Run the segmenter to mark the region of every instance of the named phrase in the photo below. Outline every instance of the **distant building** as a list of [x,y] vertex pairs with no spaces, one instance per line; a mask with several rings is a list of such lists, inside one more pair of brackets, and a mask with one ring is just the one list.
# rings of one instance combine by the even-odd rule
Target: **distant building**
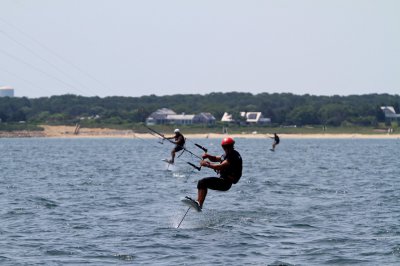
[[394,108],[395,107],[389,106],[382,106],[381,109],[384,113],[386,118],[396,118],[400,116],[400,114],[396,114],[396,112]]
[[244,118],[245,118],[246,123],[251,124],[267,124],[271,123],[271,119],[269,118],[264,118],[261,112],[241,112],[241,116]]
[[197,115],[191,114],[187,114],[183,113],[181,114],[177,114],[172,110],[166,108],[162,108],[152,113],[146,120],[146,125],[152,125],[173,124],[180,125],[203,124],[215,124],[215,117],[208,113],[201,113]]
[[205,112],[198,114],[193,118],[193,123],[198,124],[214,125],[216,121],[216,118],[210,113],[203,113]]
[[146,123],[147,125],[164,124],[168,124],[168,118],[167,120],[168,115],[176,115],[176,113],[172,110],[167,108],[163,108],[154,112],[146,119]]
[[221,122],[226,122],[231,123],[229,122],[234,122],[234,120],[231,114],[230,114],[226,112],[225,112],[222,117],[221,120]]
[[0,87],[0,97],[14,97],[14,88],[13,88],[9,86],[2,86],[4,87]]
[[394,108],[395,107],[389,106],[382,106],[381,109],[384,113],[385,117],[385,119],[390,120],[395,120],[400,118],[400,114],[397,114]]
[[[240,112],[240,116],[243,118],[236,122],[238,122],[241,124],[259,124],[261,125],[266,124],[270,124],[272,119],[268,118],[264,118],[261,112]],[[222,118],[221,117],[221,122],[229,122],[227,123],[235,122],[235,121],[230,113],[225,112]]]
[[189,125],[193,124],[193,120],[195,116],[196,115],[190,114],[188,115],[183,113],[182,114],[168,115],[167,118],[168,124],[183,125]]

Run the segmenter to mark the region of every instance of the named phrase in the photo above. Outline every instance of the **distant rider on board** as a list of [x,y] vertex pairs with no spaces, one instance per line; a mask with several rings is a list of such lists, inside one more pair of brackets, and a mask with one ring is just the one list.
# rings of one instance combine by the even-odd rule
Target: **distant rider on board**
[[269,137],[273,139],[274,139],[273,146],[272,144],[272,149],[269,150],[274,151],[275,151],[275,147],[279,144],[280,140],[279,136],[275,133],[274,132],[274,137]]
[[174,164],[174,161],[176,153],[177,152],[182,151],[180,150],[184,149],[185,142],[185,138],[178,128],[174,130],[175,135],[171,137],[163,137],[166,139],[170,140],[174,139],[174,141],[170,141],[176,144],[176,145],[171,152],[171,160],[167,161],[169,162],[167,163]]

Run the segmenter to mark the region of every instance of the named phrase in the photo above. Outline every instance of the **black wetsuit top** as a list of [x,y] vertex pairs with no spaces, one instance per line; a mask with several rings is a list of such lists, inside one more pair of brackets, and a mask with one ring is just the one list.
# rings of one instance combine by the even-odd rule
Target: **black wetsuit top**
[[223,161],[228,160],[229,164],[229,166],[225,169],[221,170],[220,174],[222,178],[231,180],[235,185],[239,180],[242,175],[242,158],[240,154],[236,150],[232,150],[228,155],[224,155],[221,157],[221,161]]
[[174,137],[174,139],[176,143],[175,149],[174,147],[175,152],[179,151],[183,149],[185,144],[185,139],[183,135],[182,134],[178,134],[178,135]]
[[236,150],[232,150],[228,156],[221,156],[221,162],[227,159],[229,163],[229,167],[225,169],[220,172],[220,177],[207,177],[199,180],[197,187],[199,189],[210,189],[222,191],[226,191],[231,188],[232,184],[236,184],[239,180],[242,174],[242,159],[240,155]]
[[276,136],[275,134],[274,139],[276,144],[279,144],[280,140],[277,134]]

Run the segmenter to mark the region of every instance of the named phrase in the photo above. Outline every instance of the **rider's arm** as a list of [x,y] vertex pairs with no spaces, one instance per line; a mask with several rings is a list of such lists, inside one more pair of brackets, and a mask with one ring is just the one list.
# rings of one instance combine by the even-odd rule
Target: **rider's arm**
[[213,164],[208,161],[202,161],[201,164],[202,166],[210,168],[214,170],[219,171],[223,169],[229,165],[229,164],[228,160],[224,160],[222,163],[218,164]]
[[206,153],[204,154],[203,154],[202,158],[204,159],[208,159],[212,162],[220,162],[221,160],[221,156],[214,156]]

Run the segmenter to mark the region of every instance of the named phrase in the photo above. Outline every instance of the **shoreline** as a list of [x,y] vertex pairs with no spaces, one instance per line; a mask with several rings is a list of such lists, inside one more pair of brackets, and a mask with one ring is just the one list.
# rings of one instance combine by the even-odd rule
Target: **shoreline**
[[[43,131],[14,131],[12,132],[0,131],[0,138],[123,138],[152,139],[156,137],[148,133],[137,133],[132,130],[119,130],[103,128],[82,128],[79,130],[79,134],[74,134],[75,127],[71,126],[51,126],[43,125]],[[400,139],[400,134],[371,134],[349,133],[340,134],[324,133],[296,134],[279,134],[280,138],[287,139]],[[272,132],[269,134],[229,134],[207,133],[183,134],[190,139],[202,139],[206,138],[215,139],[221,139],[224,137],[229,136],[234,138],[257,139],[269,139],[273,134]]]

